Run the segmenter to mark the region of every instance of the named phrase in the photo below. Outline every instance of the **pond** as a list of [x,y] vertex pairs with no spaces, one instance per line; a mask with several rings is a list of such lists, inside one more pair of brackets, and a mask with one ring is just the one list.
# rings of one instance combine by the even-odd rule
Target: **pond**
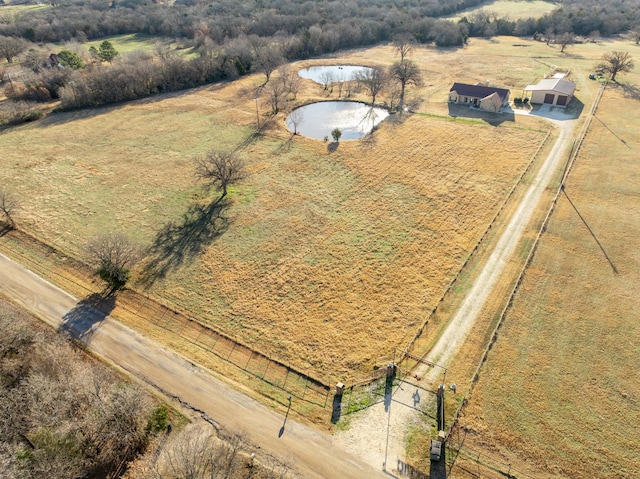
[[295,132],[307,137],[317,139],[331,138],[331,131],[338,127],[342,133],[341,140],[359,139],[371,132],[374,127],[386,118],[389,114],[387,110],[358,102],[348,101],[328,101],[309,104],[296,109],[286,118],[286,124],[290,131]]
[[353,79],[355,74],[359,72],[367,72],[371,70],[369,67],[346,65],[340,66],[315,66],[300,70],[299,70],[298,75],[303,78],[312,80],[320,84],[325,85],[341,81],[348,81]]

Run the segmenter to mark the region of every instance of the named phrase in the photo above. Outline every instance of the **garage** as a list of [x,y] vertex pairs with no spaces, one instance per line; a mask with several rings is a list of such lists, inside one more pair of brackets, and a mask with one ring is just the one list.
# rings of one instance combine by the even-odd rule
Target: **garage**
[[534,85],[529,85],[524,89],[525,95],[529,95],[530,104],[543,104],[565,108],[570,102],[576,89],[576,84],[570,80],[554,78],[544,79]]

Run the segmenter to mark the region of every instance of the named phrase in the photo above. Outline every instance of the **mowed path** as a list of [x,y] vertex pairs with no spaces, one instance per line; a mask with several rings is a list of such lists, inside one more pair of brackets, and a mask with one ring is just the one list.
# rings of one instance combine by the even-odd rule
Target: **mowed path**
[[0,253],[0,292],[55,328],[62,326],[65,318],[73,317],[73,333],[94,352],[169,395],[173,395],[193,408],[202,411],[220,427],[230,432],[243,431],[254,446],[258,458],[267,453],[282,459],[292,459],[295,473],[304,478],[351,478],[355,479],[385,477],[382,473],[359,461],[334,445],[332,437],[295,421],[289,416],[285,422],[285,417],[221,382],[203,370],[89,306],[78,306],[78,300]]
[[[456,313],[435,345],[426,356],[426,360],[446,367],[462,345],[486,302],[500,278],[506,265],[514,253],[523,233],[538,205],[542,194],[555,174],[564,166],[567,159],[567,151],[576,122],[560,114],[553,118],[550,114],[547,118],[559,128],[559,136],[509,222],[486,263]],[[401,476],[405,460],[405,441],[406,432],[416,418],[416,408],[423,402],[431,400],[432,396],[407,384],[403,384],[393,390],[391,401],[380,402],[353,417],[349,429],[336,438],[343,447],[375,467]],[[442,379],[442,369],[424,367],[416,369],[415,374],[422,377],[423,386],[434,391]]]

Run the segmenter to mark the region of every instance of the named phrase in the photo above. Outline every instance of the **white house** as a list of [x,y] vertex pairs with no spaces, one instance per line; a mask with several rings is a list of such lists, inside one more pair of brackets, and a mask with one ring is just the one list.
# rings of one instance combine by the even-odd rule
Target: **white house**
[[554,106],[565,107],[568,105],[576,89],[576,85],[574,82],[560,78],[551,78],[541,80],[535,85],[528,85],[523,91],[530,93],[530,103],[541,104],[546,104]]

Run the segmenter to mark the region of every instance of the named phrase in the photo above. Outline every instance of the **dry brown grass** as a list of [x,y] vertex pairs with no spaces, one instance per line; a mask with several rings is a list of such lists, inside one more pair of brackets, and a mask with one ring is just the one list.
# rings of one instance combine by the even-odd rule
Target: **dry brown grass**
[[505,469],[509,462],[518,470],[536,477],[570,477],[575,478],[636,477],[640,468],[640,434],[635,426],[640,420],[640,387],[636,377],[640,364],[638,352],[639,323],[635,320],[640,303],[637,292],[640,284],[638,246],[640,234],[640,204],[637,185],[640,172],[636,153],[640,144],[637,125],[640,118],[640,100],[636,92],[640,77],[636,72],[619,79],[627,86],[611,86],[606,91],[566,187],[567,193],[596,236],[617,270],[616,275],[593,237],[565,196],[561,196],[556,210],[518,293],[464,415],[462,424],[472,430],[465,444],[481,451]]
[[[401,124],[385,124],[374,136],[374,143],[344,142],[330,155],[326,144],[297,137],[291,142],[280,115],[261,138],[243,149],[251,175],[232,195],[228,229],[218,239],[206,239],[202,248],[149,291],[243,341],[302,369],[339,378],[370,368],[376,358],[407,342],[438,300],[445,287],[474,246],[544,136],[538,123],[517,120],[496,128],[479,120],[472,124],[416,115]],[[166,222],[180,223],[188,206],[209,201],[193,181],[192,156],[213,147],[234,147],[250,136],[255,119],[254,88],[260,78],[249,78],[240,82],[104,109],[55,115],[42,122],[6,131],[0,138],[3,155],[2,179],[13,186],[23,205],[20,224],[40,238],[75,256],[81,256],[85,240],[103,229],[117,227],[149,245]],[[427,63],[438,57],[437,66],[449,73],[437,85],[445,92],[459,52],[416,51],[415,60]],[[357,53],[340,60],[362,63],[373,56],[382,63],[394,60],[391,49],[385,47]],[[296,103],[324,96],[319,87],[308,84]],[[430,111],[439,112],[444,98],[431,102]],[[424,91],[430,92],[435,79],[432,75]]]
[[[518,118],[497,128],[481,121],[462,124],[417,114],[401,125],[384,124],[371,142],[344,142],[330,155],[325,144],[297,137],[290,143],[280,115],[262,137],[243,148],[252,176],[232,193],[229,228],[148,292],[249,344],[329,381],[369,369],[375,360],[412,337],[474,245],[542,139],[546,127],[538,121]],[[20,225],[42,239],[77,257],[81,256],[85,238],[115,224],[147,245],[167,222],[179,223],[188,206],[208,200],[193,182],[192,156],[213,147],[234,147],[251,135],[255,122],[254,88],[262,80],[255,76],[239,82],[100,110],[56,115],[43,122],[6,131],[0,137],[3,154],[0,177],[21,195]],[[520,39],[503,38],[492,41],[474,40],[463,50],[417,49],[412,56],[426,72],[425,87],[408,95],[425,99],[418,112],[447,117],[446,94],[452,81],[486,81],[517,90],[556,66],[573,68],[580,100],[588,106],[595,90],[585,75],[609,45],[584,45],[579,54],[563,55],[542,43],[531,42],[524,48]],[[379,47],[298,65],[317,63],[386,64],[396,60],[392,47]],[[217,361],[177,338],[163,338],[161,328],[152,335],[217,370]],[[308,82],[291,106],[328,96],[318,87]],[[259,390],[254,380],[231,368],[222,373]],[[123,313],[124,320],[143,330],[150,327]],[[260,102],[261,121],[266,120],[266,106]],[[478,331],[478,348],[487,333]],[[436,322],[446,324],[445,313]],[[464,364],[473,364],[473,353]]]

